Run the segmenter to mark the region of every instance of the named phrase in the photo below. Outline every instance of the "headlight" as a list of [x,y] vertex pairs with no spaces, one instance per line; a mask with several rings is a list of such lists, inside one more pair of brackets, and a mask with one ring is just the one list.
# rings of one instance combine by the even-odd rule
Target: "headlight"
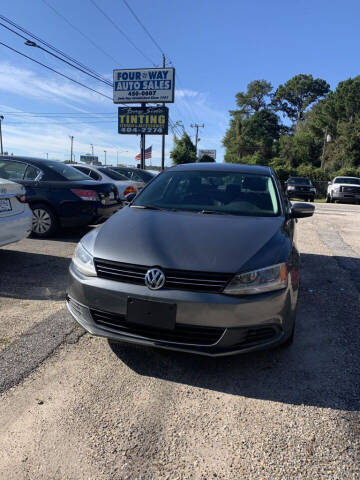
[[234,295],[249,295],[283,289],[287,287],[288,270],[285,263],[281,263],[276,265],[264,268],[241,274],[236,275],[225,289],[223,293]]
[[93,258],[80,242],[77,246],[72,260],[74,264],[79,271],[85,275],[90,276],[97,276],[96,270],[94,265]]
[[295,186],[288,186],[288,190],[295,190]]
[[335,191],[339,191],[340,190],[340,186],[334,186],[333,189]]
[[315,192],[316,192],[316,188],[314,187],[312,187],[311,186],[310,191]]

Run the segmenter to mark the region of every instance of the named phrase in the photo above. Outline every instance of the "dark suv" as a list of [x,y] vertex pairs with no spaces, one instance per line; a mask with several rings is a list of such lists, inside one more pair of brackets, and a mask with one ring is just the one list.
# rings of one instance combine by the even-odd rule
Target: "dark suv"
[[0,177],[14,181],[25,186],[27,200],[33,212],[33,224],[32,231],[35,236],[42,237],[47,237],[51,235],[60,227],[77,227],[97,223],[108,218],[122,207],[115,184],[107,183],[101,184],[91,179],[71,166],[55,161],[24,157],[6,156],[0,158]]
[[313,202],[315,198],[316,190],[309,179],[304,177],[290,177],[285,183],[285,187],[286,194],[289,199],[296,198],[302,199],[306,201],[310,201]]

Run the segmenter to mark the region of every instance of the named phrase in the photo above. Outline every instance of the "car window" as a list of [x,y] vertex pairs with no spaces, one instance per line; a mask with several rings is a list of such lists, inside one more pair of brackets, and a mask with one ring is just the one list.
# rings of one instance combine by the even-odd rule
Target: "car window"
[[117,171],[113,170],[109,168],[99,168],[99,172],[100,170],[101,172],[109,177],[114,180],[124,181],[128,181],[129,180],[128,178]]
[[74,166],[74,168],[83,173],[86,175],[89,175],[90,170],[88,169],[90,168],[79,166]]
[[40,170],[32,166],[28,165],[25,172],[24,176],[24,180],[31,181],[35,181],[36,179],[39,175],[41,173]]
[[74,181],[89,180],[89,177],[73,167],[63,163],[54,161],[52,162],[44,162],[44,164],[48,168],[57,173],[59,177],[63,180]]
[[360,185],[360,178],[344,177],[339,177],[335,179],[334,182],[335,183],[349,184]]
[[149,206],[173,210],[195,211],[199,212],[204,210],[216,213],[224,213],[238,215],[265,216],[274,216],[279,215],[280,211],[279,199],[273,179],[269,176],[263,175],[247,174],[235,172],[207,171],[183,171],[179,172],[169,171],[154,179],[150,185],[135,199],[133,206]]
[[95,170],[91,170],[90,168],[88,175],[93,179],[97,181],[100,181],[101,179],[100,173],[99,175]]
[[0,161],[0,178],[11,180],[23,180],[27,166],[27,164],[15,161],[8,160]]

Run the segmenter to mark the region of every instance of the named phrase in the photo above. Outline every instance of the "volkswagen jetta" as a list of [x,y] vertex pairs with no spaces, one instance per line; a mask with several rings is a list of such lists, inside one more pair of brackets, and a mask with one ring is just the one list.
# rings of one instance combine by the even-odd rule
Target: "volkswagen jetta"
[[67,306],[77,321],[89,332],[109,339],[210,355],[222,355],[243,352],[291,342],[293,338],[298,287],[299,254],[296,246],[295,229],[297,218],[311,216],[314,210],[312,205],[301,203],[290,204],[282,194],[277,178],[271,168],[259,166],[197,163],[170,168],[153,180],[131,203],[101,226],[88,233],[78,244],[70,268],[70,276],[67,294]]

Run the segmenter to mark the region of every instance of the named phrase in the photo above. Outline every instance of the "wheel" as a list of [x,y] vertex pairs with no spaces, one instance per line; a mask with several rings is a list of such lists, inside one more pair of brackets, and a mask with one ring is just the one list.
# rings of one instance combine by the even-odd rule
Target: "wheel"
[[328,194],[326,197],[326,203],[330,203],[330,198]]
[[33,236],[41,238],[46,238],[54,234],[58,226],[58,222],[55,214],[52,209],[48,205],[44,204],[38,204],[31,206],[33,213],[32,232]]
[[330,196],[330,203],[335,203],[335,200],[333,198],[331,194]]

